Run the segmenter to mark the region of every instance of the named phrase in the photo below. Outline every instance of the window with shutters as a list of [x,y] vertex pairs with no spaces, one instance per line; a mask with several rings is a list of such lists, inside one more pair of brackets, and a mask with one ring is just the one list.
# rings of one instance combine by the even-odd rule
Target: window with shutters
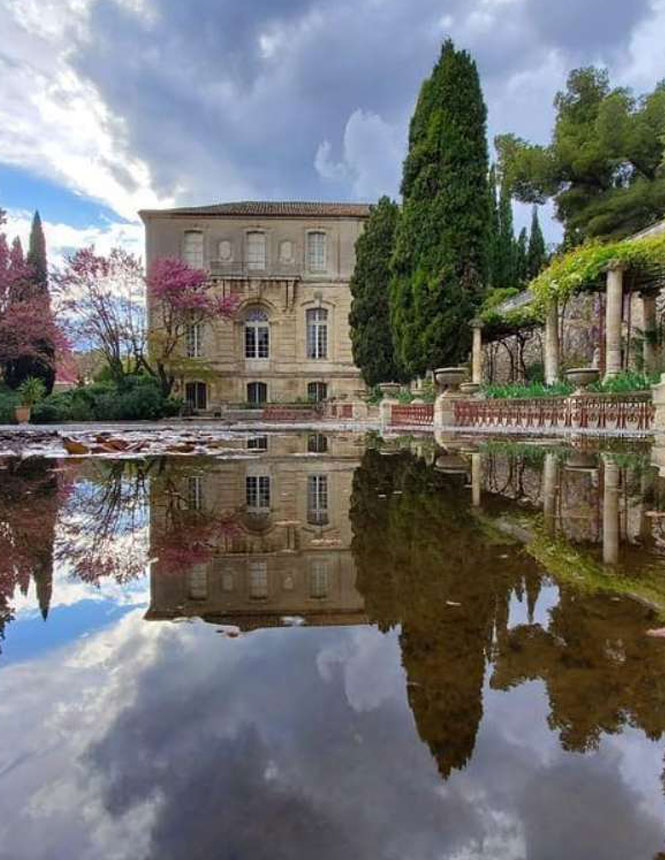
[[187,357],[192,358],[197,358],[202,356],[202,327],[201,323],[195,323],[193,324],[189,324],[186,329],[186,337]]
[[326,267],[326,233],[319,231],[312,231],[307,234],[307,262],[308,270],[312,272],[317,272],[324,271]]
[[250,475],[246,477],[246,507],[249,512],[266,512],[270,510],[270,500],[271,496],[270,487],[270,476],[266,475]]
[[309,597],[315,599],[325,599],[329,593],[329,565],[327,559],[314,559],[310,570],[309,581]]
[[187,509],[195,511],[200,511],[203,506],[203,499],[202,476],[189,476],[187,479]]
[[306,311],[307,345],[307,357],[310,359],[326,359],[328,355],[328,311],[323,308],[313,308]]
[[265,233],[257,231],[253,231],[246,234],[246,258],[247,268],[251,270],[265,270],[267,261],[266,246],[266,237]]
[[323,382],[312,382],[307,385],[308,399],[311,402],[317,403],[325,401],[327,397],[327,384]]
[[253,405],[260,405],[266,403],[267,399],[267,384],[263,382],[251,382],[247,384],[247,402]]
[[204,239],[202,231],[185,231],[183,241],[183,260],[189,265],[195,268],[201,269],[204,265],[204,255],[203,253]]
[[270,354],[270,328],[267,313],[260,308],[253,308],[248,311],[245,317],[245,359],[268,359]]
[[328,475],[310,475],[308,478],[308,502],[307,519],[309,524],[316,525],[325,525],[329,522],[328,513]]
[[266,599],[268,596],[268,570],[266,561],[255,561],[250,563],[249,568],[249,593],[251,599]]

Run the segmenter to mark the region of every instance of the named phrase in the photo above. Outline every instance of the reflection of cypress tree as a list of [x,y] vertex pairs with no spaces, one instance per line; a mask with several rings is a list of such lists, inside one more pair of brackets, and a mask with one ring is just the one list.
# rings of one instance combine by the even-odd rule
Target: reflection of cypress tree
[[506,689],[539,677],[546,682],[551,707],[550,724],[559,731],[562,744],[568,750],[584,751],[595,748],[603,732],[614,733],[627,724],[639,726],[651,739],[659,739],[665,731],[665,655],[661,643],[644,635],[645,624],[650,623],[650,611],[630,601],[613,602],[602,596],[584,596],[564,589],[558,606],[551,612],[551,625],[547,631],[538,625],[520,626],[510,631],[497,659],[491,686]]
[[406,453],[388,457],[369,450],[355,476],[351,512],[354,537],[352,546],[358,573],[357,586],[363,595],[367,612],[383,630],[400,621],[403,664],[408,677],[408,697],[421,738],[428,744],[444,778],[455,768],[463,768],[473,752],[477,730],[482,716],[482,691],[486,656],[491,645],[496,609],[507,602],[507,592],[525,563],[520,552],[495,543],[481,531],[465,503],[464,476],[442,475]]
[[43,617],[47,616],[51,598],[52,587],[54,534],[58,507],[57,476],[46,461],[32,459],[10,464],[3,473],[2,488],[0,495],[0,521],[4,524],[0,537],[0,639],[3,635],[5,626],[13,617],[12,597],[17,586],[26,594],[30,578],[34,579],[38,601]]

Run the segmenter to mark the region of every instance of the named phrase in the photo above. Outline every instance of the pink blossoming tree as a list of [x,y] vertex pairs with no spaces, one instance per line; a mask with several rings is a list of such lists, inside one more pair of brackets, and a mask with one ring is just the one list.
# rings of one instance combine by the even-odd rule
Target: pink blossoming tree
[[11,379],[13,365],[27,357],[49,366],[54,366],[57,350],[65,347],[65,339],[54,319],[48,294],[34,289],[32,268],[25,261],[20,241],[15,239],[10,249],[5,233],[0,233],[0,364],[5,379]]
[[[149,358],[146,362],[146,368],[158,378],[165,396],[170,395],[176,378],[186,374],[191,368],[192,360],[188,359],[183,348],[190,326],[205,325],[221,318],[231,319],[237,307],[237,300],[233,297],[223,297],[217,294],[205,271],[193,268],[177,258],[158,258],[151,265],[146,278],[148,305],[150,309]],[[199,362],[196,366],[199,373],[205,372],[205,365]]]

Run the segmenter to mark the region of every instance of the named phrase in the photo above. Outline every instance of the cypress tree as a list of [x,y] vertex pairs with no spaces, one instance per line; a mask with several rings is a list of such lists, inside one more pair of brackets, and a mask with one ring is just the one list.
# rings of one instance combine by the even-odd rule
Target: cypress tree
[[380,382],[399,380],[402,376],[395,361],[389,311],[390,262],[399,214],[399,206],[384,195],[372,209],[366,228],[357,240],[355,269],[350,282],[352,297],[351,311],[349,318],[354,361],[361,371],[367,385],[373,386]]
[[547,255],[544,237],[539,222],[537,205],[533,205],[531,229],[528,248],[528,280],[536,277],[544,267],[547,262]]
[[496,281],[494,285],[501,288],[516,286],[516,279],[515,240],[513,226],[512,202],[509,188],[506,182],[502,180],[499,201],[498,216],[499,228],[496,255]]
[[32,221],[28,252],[25,260],[32,270],[32,277],[35,290],[47,294],[48,288],[48,279],[46,249],[46,245],[40,215],[36,210]]
[[[39,212],[36,210],[32,222],[28,250],[25,261],[30,268],[30,277],[25,286],[25,298],[43,298],[45,302],[44,313],[50,313],[50,301],[48,285],[48,270],[45,239]],[[32,376],[39,378],[44,382],[47,394],[51,393],[55,380],[55,348],[53,344],[41,342],[39,346],[40,353],[49,357],[47,361],[31,356],[24,356],[13,362],[7,373],[8,382],[13,387],[17,387],[25,379]]]
[[475,63],[466,51],[457,51],[449,39],[443,45],[440,58],[431,75],[422,85],[409,133],[409,150],[404,165],[402,186],[403,206],[396,233],[390,299],[393,337],[399,363],[411,374],[423,374],[428,368],[458,363],[469,351],[471,332],[468,324],[481,301],[487,285],[489,257],[488,158],[486,132],[486,109]]
[[500,230],[499,221],[499,215],[497,197],[497,182],[496,167],[493,163],[490,168],[488,182],[489,218],[488,237],[489,261],[489,282],[492,287],[500,287],[499,268],[499,234]]
[[528,253],[527,249],[528,239],[526,227],[520,231],[519,237],[515,243],[515,282],[514,286],[520,287],[524,287],[529,280],[528,271]]

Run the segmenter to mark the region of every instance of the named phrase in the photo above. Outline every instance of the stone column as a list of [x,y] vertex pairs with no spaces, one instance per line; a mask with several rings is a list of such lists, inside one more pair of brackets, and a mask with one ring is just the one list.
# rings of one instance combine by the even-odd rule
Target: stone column
[[473,336],[472,349],[472,383],[480,385],[482,382],[482,365],[483,361],[482,346],[482,324],[475,319],[472,323]]
[[471,453],[471,476],[472,498],[472,505],[477,508],[481,506],[481,489],[482,467],[482,455],[477,452]]
[[556,455],[548,452],[545,456],[543,471],[543,508],[545,528],[548,534],[553,535],[555,532],[558,467]]
[[380,417],[381,424],[384,429],[391,425],[392,409],[394,405],[399,405],[399,401],[396,399],[384,397],[379,405]]
[[557,382],[559,378],[559,344],[558,321],[558,304],[556,300],[553,300],[546,310],[545,323],[545,354],[544,358],[545,372],[545,380],[546,384],[551,385]]
[[654,373],[658,368],[658,352],[655,340],[657,331],[656,312],[656,296],[652,294],[642,294],[642,299],[644,332],[644,341],[643,350],[644,368],[647,373]]
[[621,353],[621,334],[623,303],[623,267],[619,265],[614,265],[607,271],[606,302],[606,345],[605,380],[611,378],[620,373],[622,368]]
[[605,564],[617,564],[619,551],[619,479],[620,471],[619,466],[608,458],[604,456],[604,485],[603,508],[603,560]]

